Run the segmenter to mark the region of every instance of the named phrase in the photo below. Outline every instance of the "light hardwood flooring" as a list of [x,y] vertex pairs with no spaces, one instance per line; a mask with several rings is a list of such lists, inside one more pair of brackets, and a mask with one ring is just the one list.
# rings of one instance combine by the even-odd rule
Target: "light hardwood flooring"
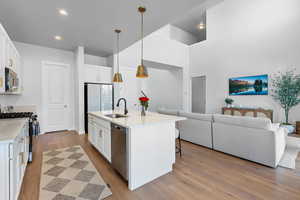
[[281,168],[274,169],[228,155],[186,142],[183,142],[183,158],[178,156],[172,172],[153,181],[134,191],[129,191],[126,184],[112,168],[108,163],[89,143],[86,135],[80,136],[74,132],[61,132],[42,135],[35,142],[35,146],[34,159],[33,163],[28,165],[20,195],[18,200],[38,200],[42,156],[42,152],[47,150],[75,145],[81,145],[86,152],[93,163],[106,182],[110,185],[113,195],[106,199],[110,200],[183,200],[188,199],[219,200],[234,200],[238,199],[249,200],[300,200],[300,156],[298,157],[296,170],[292,170]]

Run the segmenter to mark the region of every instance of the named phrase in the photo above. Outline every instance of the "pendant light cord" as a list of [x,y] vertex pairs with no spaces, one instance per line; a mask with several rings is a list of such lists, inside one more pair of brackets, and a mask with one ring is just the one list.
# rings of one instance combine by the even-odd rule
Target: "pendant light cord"
[[117,60],[118,72],[119,74],[119,67],[120,69],[119,64],[119,34],[121,33],[117,33]]
[[143,27],[144,25],[143,12],[141,12],[141,65],[143,65],[143,40],[144,32]]

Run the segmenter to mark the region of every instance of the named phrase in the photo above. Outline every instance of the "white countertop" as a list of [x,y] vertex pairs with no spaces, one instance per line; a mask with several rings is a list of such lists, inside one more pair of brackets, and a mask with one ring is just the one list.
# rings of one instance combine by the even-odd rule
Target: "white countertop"
[[24,125],[28,122],[28,118],[17,118],[15,119],[0,119],[0,142],[10,141],[16,138],[20,133]]
[[88,113],[96,117],[106,120],[124,127],[131,128],[129,127],[140,125],[145,125],[162,122],[167,121],[173,121],[173,122],[177,121],[186,120],[186,118],[185,117],[181,117],[169,115],[165,115],[157,113],[151,112],[146,112],[146,116],[141,116],[141,113],[137,111],[131,111],[130,110],[126,117],[118,118],[111,118],[104,115],[111,114],[123,114],[122,112],[114,111],[103,111],[99,112],[90,112]]

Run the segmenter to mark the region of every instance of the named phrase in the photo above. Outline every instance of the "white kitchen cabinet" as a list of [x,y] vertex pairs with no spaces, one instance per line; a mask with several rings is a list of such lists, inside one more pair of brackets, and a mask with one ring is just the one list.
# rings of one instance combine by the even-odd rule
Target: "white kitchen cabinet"
[[93,118],[89,116],[88,117],[88,139],[93,145],[92,140],[93,142],[92,138],[93,128],[93,124],[92,120]]
[[103,135],[104,139],[104,149],[103,147],[104,152],[103,152],[105,157],[107,158],[107,161],[108,159],[110,163],[111,161],[111,130],[109,129],[110,130],[105,130]]
[[90,115],[89,114],[88,121],[88,139],[93,146],[110,162],[111,162],[111,139],[110,122],[103,120],[101,120]]
[[[21,94],[22,89],[21,82],[22,78],[21,73],[21,59],[20,55],[12,41],[3,27],[0,22],[0,93],[3,94]],[[5,67],[9,68],[14,72],[16,73],[18,78],[19,82],[18,90],[17,90],[13,92],[6,92],[5,89]]]
[[1,176],[0,183],[0,199],[7,200],[17,200],[18,198],[23,179],[27,164],[28,158],[28,147],[29,143],[28,136],[28,122],[23,127],[19,134],[13,140],[9,141],[1,141],[0,146],[0,178]]
[[100,83],[111,83],[112,81],[112,68],[110,67],[101,66],[91,65],[85,64],[85,82]]
[[3,93],[5,90],[4,83],[5,79],[4,78],[6,57],[6,38],[4,32],[0,30],[0,93]]
[[104,139],[103,135],[104,133],[103,128],[96,123],[95,124],[95,133],[96,143],[96,147],[100,153],[102,153],[105,157],[104,152]]

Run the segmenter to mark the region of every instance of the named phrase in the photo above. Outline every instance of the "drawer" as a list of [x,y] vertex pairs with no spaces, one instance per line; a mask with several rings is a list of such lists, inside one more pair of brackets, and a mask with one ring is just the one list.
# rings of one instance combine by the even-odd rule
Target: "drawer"
[[109,130],[110,130],[110,125],[111,127],[110,122],[97,118],[94,118],[94,121],[97,125]]

